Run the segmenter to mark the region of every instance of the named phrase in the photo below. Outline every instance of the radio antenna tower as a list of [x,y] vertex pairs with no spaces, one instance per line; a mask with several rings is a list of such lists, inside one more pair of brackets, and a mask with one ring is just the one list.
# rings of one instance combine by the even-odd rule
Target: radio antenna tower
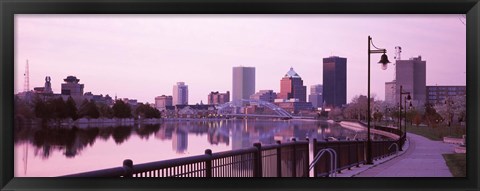
[[396,62],[397,60],[401,60],[401,56],[402,48],[400,46],[396,46],[395,49],[395,55],[394,59],[396,60],[394,64],[393,62],[394,68],[394,79],[392,80],[396,81]]
[[29,65],[28,60],[27,58],[26,64],[24,76],[24,92],[28,92],[29,90]]

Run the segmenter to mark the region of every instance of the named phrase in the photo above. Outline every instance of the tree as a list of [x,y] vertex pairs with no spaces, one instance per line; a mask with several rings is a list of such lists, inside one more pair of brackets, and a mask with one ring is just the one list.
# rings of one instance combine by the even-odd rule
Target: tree
[[69,117],[73,119],[74,120],[78,119],[78,116],[76,104],[72,97],[70,95],[66,102],[66,111],[67,117]]
[[84,117],[89,118],[99,118],[100,116],[100,112],[99,112],[97,107],[94,101],[88,101],[86,98],[82,103],[79,110],[78,115],[79,117],[84,118]]
[[96,105],[98,106],[98,110],[100,114],[100,117],[108,118],[112,118],[114,117],[114,113],[112,108],[106,104],[102,104],[104,103]]
[[339,108],[335,108],[331,110],[328,115],[329,115],[328,118],[333,120],[337,120],[342,118],[342,110]]
[[113,109],[114,117],[119,118],[128,118],[132,117],[131,110],[130,106],[126,103],[121,100],[116,100],[112,108]]
[[15,96],[14,101],[15,117],[18,118],[29,119],[34,118],[35,114],[30,105],[22,99],[17,96]]
[[48,107],[46,102],[39,97],[37,96],[34,101],[34,109],[35,115],[37,118],[41,118],[43,122],[47,122],[49,120],[53,117],[52,114],[51,108]]
[[142,103],[138,105],[134,112],[134,116],[136,117],[143,118],[160,118],[160,111],[157,109],[152,107],[148,104],[142,104]]
[[55,99],[54,99],[47,102],[51,108],[51,109],[53,112],[53,117],[56,119],[63,119],[67,118],[67,107],[65,101],[60,97]]
[[373,113],[373,117],[374,121],[379,122],[380,122],[383,117],[383,113],[382,113],[378,110],[377,110]]
[[441,115],[437,113],[436,109],[434,108],[432,104],[427,103],[426,105],[425,103],[425,113],[424,118],[426,122],[427,120],[428,125],[432,127],[433,128],[435,128],[437,124],[441,122],[443,119]]

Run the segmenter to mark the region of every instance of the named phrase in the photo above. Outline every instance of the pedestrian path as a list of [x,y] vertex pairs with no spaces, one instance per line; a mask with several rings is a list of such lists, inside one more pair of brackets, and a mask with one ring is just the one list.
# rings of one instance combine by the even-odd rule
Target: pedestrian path
[[404,148],[404,151],[398,156],[376,161],[374,165],[363,165],[358,169],[352,169],[352,172],[347,172],[342,176],[365,177],[453,177],[449,170],[443,157],[441,154],[454,153],[455,145],[444,143],[441,141],[432,141],[422,136],[409,133],[407,134],[408,142],[408,148]]

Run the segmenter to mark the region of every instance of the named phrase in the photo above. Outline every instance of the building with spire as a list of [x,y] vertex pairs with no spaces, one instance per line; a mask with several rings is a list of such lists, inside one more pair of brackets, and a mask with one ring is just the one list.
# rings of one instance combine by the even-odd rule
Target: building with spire
[[288,100],[289,99],[297,99],[301,102],[306,102],[306,86],[303,85],[303,81],[299,75],[293,70],[292,66],[289,71],[283,77],[280,82],[280,92],[277,96],[277,98],[282,99]]
[[303,85],[303,81],[299,75],[293,70],[292,66],[289,71],[284,75],[280,81],[280,91],[277,95],[277,99],[275,99],[275,104],[285,110],[292,113],[296,114],[303,110],[311,111],[313,108],[310,102],[306,102],[306,86]]

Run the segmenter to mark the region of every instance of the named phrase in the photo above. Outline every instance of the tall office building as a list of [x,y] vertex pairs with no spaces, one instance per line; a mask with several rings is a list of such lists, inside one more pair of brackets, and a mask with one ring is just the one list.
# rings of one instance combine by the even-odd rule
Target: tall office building
[[188,105],[188,86],[183,82],[177,82],[177,83],[173,88],[173,105]]
[[280,93],[276,96],[280,99],[283,99],[287,100],[292,98],[297,99],[301,102],[306,102],[306,86],[303,85],[303,81],[299,75],[292,69],[294,68],[290,68],[290,69],[284,76],[281,80],[280,83]]
[[319,84],[315,85],[310,86],[310,89],[309,102],[311,102],[313,107],[315,108],[322,107],[323,105],[323,85]]
[[232,92],[232,101],[235,101],[243,99],[249,99],[251,95],[255,94],[255,68],[253,67],[245,67],[242,66],[238,67],[233,67]]
[[404,92],[410,92],[411,97],[413,106],[417,107],[418,106],[423,106],[426,100],[426,61],[421,59],[422,56],[414,57],[407,60],[396,60],[396,73],[395,90],[394,94],[395,100],[394,104],[397,104],[401,98],[399,96],[400,86],[402,86]]
[[327,107],[340,107],[346,104],[347,86],[347,60],[348,59],[336,56],[331,56],[333,57],[323,58],[323,99]]
[[65,83],[62,83],[61,86],[61,93],[62,95],[79,96],[83,96],[84,84],[79,84],[80,79],[78,79],[74,76],[67,76],[64,80]]

